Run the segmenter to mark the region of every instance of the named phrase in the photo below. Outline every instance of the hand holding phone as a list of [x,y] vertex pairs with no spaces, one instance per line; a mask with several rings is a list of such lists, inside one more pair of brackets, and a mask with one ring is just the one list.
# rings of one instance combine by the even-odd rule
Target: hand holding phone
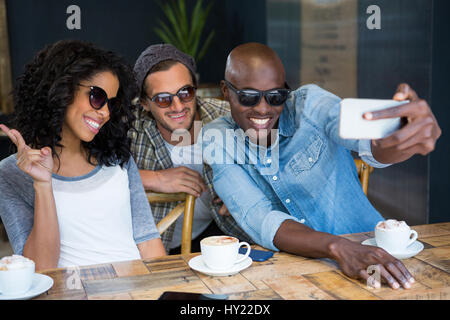
[[377,111],[401,105],[409,102],[408,100],[400,101],[392,100],[370,99],[360,99],[348,98],[341,101],[340,119],[339,126],[339,133],[341,138],[346,139],[380,139],[388,136],[401,128],[401,120],[399,117],[393,118],[374,120],[367,120],[362,117],[367,112]]
[[[378,110],[370,110],[374,104],[370,102],[366,110],[358,110],[358,114],[352,114],[351,110],[344,107],[341,110],[342,121],[339,129],[351,131],[346,133],[342,132],[343,138],[363,139],[361,138],[372,139],[371,146],[372,153],[375,159],[381,163],[398,163],[404,161],[417,154],[426,155],[434,150],[436,143],[442,132],[436,118],[426,100],[420,99],[415,91],[406,82],[399,85],[393,98],[395,101],[387,105],[382,104]],[[391,120],[395,118],[401,120],[401,128],[398,130],[393,127],[387,129],[383,128],[381,120]],[[345,119],[348,112],[352,116],[356,117],[354,123]],[[380,126],[374,129],[379,131],[374,133],[366,130],[372,126]],[[363,122],[362,116],[364,112],[367,120]],[[345,99],[341,102],[345,105]],[[359,101],[357,105],[363,105]],[[400,125],[398,121],[396,125]]]

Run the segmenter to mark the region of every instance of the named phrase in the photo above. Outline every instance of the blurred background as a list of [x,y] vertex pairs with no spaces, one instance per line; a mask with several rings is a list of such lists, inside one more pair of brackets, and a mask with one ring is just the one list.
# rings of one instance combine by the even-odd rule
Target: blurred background
[[[427,100],[438,120],[443,132],[434,152],[428,156],[416,156],[404,163],[373,171],[370,177],[368,195],[370,201],[385,217],[405,220],[409,225],[450,221],[450,207],[448,198],[450,175],[449,170],[450,156],[448,132],[450,128],[450,108],[447,96],[450,73],[449,59],[450,1],[444,0],[202,0],[168,1],[134,0],[0,0],[0,121],[8,123],[13,107],[9,92],[28,61],[46,45],[62,39],[78,39],[90,41],[121,54],[133,65],[139,54],[149,45],[171,40],[197,58],[200,83],[199,95],[216,96],[220,94],[219,83],[222,79],[227,55],[236,45],[252,41],[264,43],[276,50],[285,64],[288,84],[293,88],[309,83],[315,83],[343,98],[349,97],[391,99],[399,82],[408,82],[421,97]],[[6,157],[10,152],[8,139],[0,136],[0,159]],[[193,34],[189,38],[182,34]]]

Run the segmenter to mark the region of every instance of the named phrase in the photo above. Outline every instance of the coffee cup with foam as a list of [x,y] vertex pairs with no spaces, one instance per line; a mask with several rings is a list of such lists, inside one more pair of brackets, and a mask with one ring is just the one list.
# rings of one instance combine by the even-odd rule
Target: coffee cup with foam
[[0,294],[7,296],[16,296],[27,292],[31,287],[35,270],[35,263],[31,260],[20,255],[14,255],[10,256],[4,257],[0,260]]
[[[204,262],[209,269],[219,270],[223,270],[231,268],[235,265],[247,259],[251,251],[250,245],[246,242],[239,242],[238,238],[223,235],[225,236],[212,236],[202,239],[200,243],[202,256]],[[247,246],[246,254],[239,257],[239,248],[242,246]]]
[[384,249],[389,252],[399,253],[404,251],[417,240],[418,235],[416,231],[411,229],[406,223],[405,221],[398,221],[394,219],[389,219],[384,221],[380,221],[375,228],[375,239],[378,246]]

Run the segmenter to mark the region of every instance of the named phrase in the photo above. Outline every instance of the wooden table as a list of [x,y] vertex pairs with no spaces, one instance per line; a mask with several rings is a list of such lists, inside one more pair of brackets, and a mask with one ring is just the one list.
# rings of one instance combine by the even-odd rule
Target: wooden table
[[[378,289],[369,288],[365,282],[351,279],[343,275],[334,261],[326,259],[310,259],[283,253],[275,253],[272,258],[264,262],[255,262],[248,268],[233,276],[221,277],[211,277],[192,270],[188,265],[188,261],[199,253],[187,255],[175,255],[155,259],[130,261],[76,268],[47,270],[42,272],[55,280],[54,286],[48,291],[35,299],[156,299],[165,291],[174,291],[204,293],[228,294],[230,299],[246,300],[251,299],[342,299],[433,299],[437,300],[450,299],[450,223],[414,226],[419,235],[419,239],[424,245],[424,250],[414,257],[403,261],[416,280],[411,289],[406,290],[402,289],[394,290],[385,285]],[[348,239],[360,242],[373,236],[373,233],[362,233],[343,236]]]

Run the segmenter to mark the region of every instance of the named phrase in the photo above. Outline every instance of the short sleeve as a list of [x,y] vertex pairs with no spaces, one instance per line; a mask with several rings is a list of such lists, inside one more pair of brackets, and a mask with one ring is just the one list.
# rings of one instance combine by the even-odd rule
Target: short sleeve
[[31,178],[16,167],[15,154],[3,160],[0,164],[0,216],[8,235],[9,241],[15,254],[22,254],[24,246],[32,229],[34,221],[34,191]]
[[130,195],[133,231],[134,239],[137,244],[156,238],[160,238],[160,235],[156,227],[152,213],[139,173],[138,169],[132,157],[131,156],[126,166],[128,172]]

